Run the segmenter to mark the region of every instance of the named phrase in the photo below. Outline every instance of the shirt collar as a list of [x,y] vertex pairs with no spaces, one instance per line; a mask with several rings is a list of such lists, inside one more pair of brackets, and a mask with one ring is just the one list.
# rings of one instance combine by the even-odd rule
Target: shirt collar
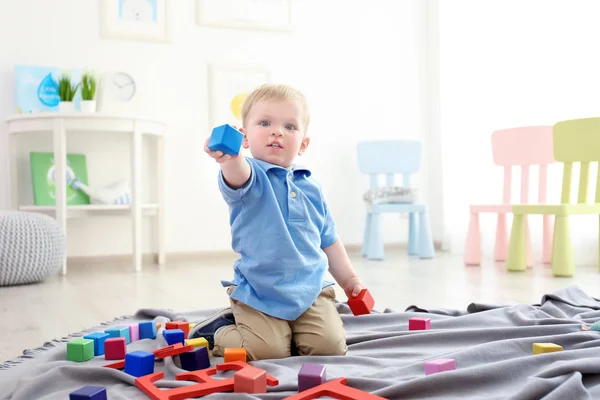
[[[257,165],[266,172],[272,169],[283,170],[281,171],[286,171],[286,168],[260,160],[253,158]],[[291,170],[295,173],[303,173],[308,178],[312,173],[309,168],[298,164],[294,164]]]

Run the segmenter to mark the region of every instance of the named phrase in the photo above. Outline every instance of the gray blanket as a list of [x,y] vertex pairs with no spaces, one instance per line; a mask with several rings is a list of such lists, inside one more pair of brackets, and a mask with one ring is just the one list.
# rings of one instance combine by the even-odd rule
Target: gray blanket
[[[386,309],[364,316],[354,317],[345,303],[337,303],[347,331],[348,355],[340,357],[293,357],[286,359],[252,362],[254,366],[264,369],[279,380],[279,386],[270,388],[268,394],[256,395],[225,393],[205,396],[212,399],[282,399],[295,393],[297,388],[297,373],[304,362],[326,364],[328,378],[348,377],[347,385],[390,399],[555,399],[600,399],[600,332],[582,330],[582,323],[589,325],[600,319],[600,301],[586,294],[576,287],[571,286],[543,296],[539,305],[498,305],[470,304],[466,310],[424,309],[412,305],[403,312]],[[68,399],[68,393],[86,385],[107,386],[110,400],[149,398],[134,386],[134,378],[121,371],[100,367],[108,362],[101,356],[84,363],[66,362],[66,340],[124,322],[154,319],[160,322],[178,319],[198,321],[217,310],[206,310],[181,314],[169,310],[141,309],[133,316],[121,318],[91,330],[50,342],[37,349],[27,350],[20,358],[0,365],[0,398],[19,400],[46,399]],[[156,383],[162,388],[182,386],[187,383],[174,380],[175,374],[182,372],[170,357],[156,364],[155,371],[163,370],[166,378]],[[423,362],[437,358],[452,358],[456,360],[457,370],[425,376]],[[408,318],[425,315],[431,319],[431,331],[407,331]],[[128,351],[155,349],[167,345],[160,334],[157,340],[145,340],[134,342],[128,346]],[[533,342],[552,342],[563,346],[563,352],[532,355]],[[212,365],[222,362],[221,358],[212,357]],[[232,376],[233,372],[228,372],[223,376]]]

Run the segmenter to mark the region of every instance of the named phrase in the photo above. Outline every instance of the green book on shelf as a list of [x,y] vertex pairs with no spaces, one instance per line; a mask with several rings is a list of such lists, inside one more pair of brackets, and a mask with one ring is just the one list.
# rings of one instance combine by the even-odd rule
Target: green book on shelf
[[[41,206],[56,205],[56,194],[55,175],[54,154],[42,152],[30,152],[30,160],[32,179],[34,203]],[[79,154],[67,154],[66,178],[67,183],[66,196],[68,205],[77,205],[90,204],[89,196],[80,190],[75,189],[68,184],[74,179],[79,178],[83,183],[88,184],[86,159],[85,155]]]

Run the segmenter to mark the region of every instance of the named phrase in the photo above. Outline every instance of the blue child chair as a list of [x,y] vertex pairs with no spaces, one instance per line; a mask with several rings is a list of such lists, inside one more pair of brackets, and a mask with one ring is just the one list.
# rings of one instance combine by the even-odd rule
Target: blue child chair
[[[409,213],[409,228],[408,255],[417,255],[421,258],[433,258],[435,254],[429,221],[427,208],[425,204],[414,203],[410,200],[406,201],[390,199],[381,201],[367,203],[367,212],[362,249],[362,255],[372,260],[382,260],[384,256],[384,246],[381,225],[381,213]],[[410,175],[419,171],[421,159],[421,143],[417,141],[389,140],[381,140],[379,141],[363,141],[358,143],[358,162],[361,172],[370,175],[370,188],[372,193],[381,188],[378,184],[379,176],[385,173],[387,188],[393,188],[395,174],[401,174],[403,178],[403,189],[410,189]]]

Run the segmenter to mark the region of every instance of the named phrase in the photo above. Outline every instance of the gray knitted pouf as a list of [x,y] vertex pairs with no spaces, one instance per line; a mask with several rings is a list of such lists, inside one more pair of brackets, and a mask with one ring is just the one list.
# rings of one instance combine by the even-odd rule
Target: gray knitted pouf
[[32,212],[0,210],[0,286],[5,286],[38,282],[44,279],[51,274],[56,273],[62,265],[66,249],[66,241],[65,234],[56,220],[46,215]]

